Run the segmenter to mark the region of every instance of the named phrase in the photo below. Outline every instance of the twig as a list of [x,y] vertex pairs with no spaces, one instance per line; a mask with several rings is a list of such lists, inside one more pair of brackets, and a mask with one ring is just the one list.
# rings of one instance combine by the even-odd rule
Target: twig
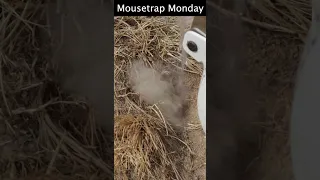
[[250,23],[250,24],[258,26],[262,28],[268,29],[274,31],[287,33],[292,34],[297,34],[299,33],[288,29],[284,27],[274,25],[266,23],[261,22],[254,20],[244,17],[241,17],[241,19],[245,22]]
[[17,115],[24,113],[27,113],[32,114],[39,111],[43,110],[47,107],[51,105],[58,104],[70,104],[79,105],[80,103],[81,102],[67,101],[58,101],[54,102],[50,101],[44,104],[39,106],[40,107],[30,109],[20,108],[16,109],[12,111],[12,114]]
[[[161,120],[163,120],[164,125],[166,130],[166,134],[169,135],[167,124],[165,119],[159,108],[156,104],[154,104],[151,109],[156,113]],[[153,107],[153,106],[156,108],[155,110]]]
[[5,57],[4,56],[2,52],[0,52],[0,84],[1,92],[4,103],[6,107],[7,113],[9,114],[10,118],[12,114],[8,104],[7,99],[5,93],[5,91],[3,81],[2,65],[2,62]]
[[132,101],[127,97],[126,96],[126,101],[127,99],[129,103],[139,110],[148,117],[151,118],[156,119],[158,119],[152,116],[147,113],[135,103]]
[[[50,128],[51,132],[55,134],[54,136],[60,137],[62,139],[63,135],[65,144],[61,144],[61,150],[68,155],[72,155],[79,163],[83,164],[88,161],[90,161],[105,172],[109,174],[113,174],[110,170],[108,165],[100,159],[98,158],[93,154],[89,152],[85,149],[79,144],[71,137],[69,137],[64,133],[61,132],[61,129],[54,125],[49,116],[46,114],[45,122],[48,127]],[[71,154],[69,150],[68,151],[69,147],[73,152],[74,150],[75,154]]]
[[22,88],[15,91],[13,92],[16,93],[26,90],[36,87],[43,85],[43,82],[39,82],[39,83],[30,84],[30,85],[23,87]]
[[137,93],[132,93],[131,92],[121,95],[116,95],[117,98],[121,98],[126,97],[129,95],[137,95]]
[[[27,8],[28,4],[28,0],[27,3],[21,15],[21,19],[18,20],[20,21],[17,21],[13,28],[14,29],[11,29],[9,34],[6,37],[1,43],[4,45],[6,45],[7,41],[11,40],[12,38],[11,36],[15,33],[18,28],[20,24],[20,22],[22,22],[25,20],[23,19],[26,13]],[[31,30],[32,32],[32,29],[29,24],[30,31]],[[14,9],[13,12],[15,12]],[[27,23],[26,25],[28,25]]]
[[167,136],[175,139],[179,141],[185,145],[188,149],[192,155],[196,155],[195,154],[192,150],[187,143],[178,138],[171,135],[169,135]]
[[60,149],[65,137],[65,134],[64,134],[61,139],[57,147],[51,160],[46,171],[47,176],[49,174],[50,174],[53,168],[53,165],[55,161],[59,151],[60,151]]
[[201,124],[193,124],[189,123],[187,129],[188,130],[197,130],[201,129]]

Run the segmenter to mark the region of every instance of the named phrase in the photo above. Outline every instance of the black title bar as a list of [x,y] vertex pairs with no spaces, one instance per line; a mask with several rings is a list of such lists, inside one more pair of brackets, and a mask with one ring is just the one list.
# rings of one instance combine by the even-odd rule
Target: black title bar
[[114,5],[114,12],[115,16],[206,16],[206,4],[204,0],[200,0],[199,2],[192,1],[188,2],[189,1],[168,1],[166,0],[161,2],[157,1],[152,3],[152,0],[148,1],[115,0]]

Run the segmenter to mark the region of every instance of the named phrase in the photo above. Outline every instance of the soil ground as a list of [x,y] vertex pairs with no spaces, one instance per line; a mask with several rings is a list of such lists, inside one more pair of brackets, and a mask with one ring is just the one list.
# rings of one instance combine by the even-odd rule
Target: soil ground
[[290,155],[289,132],[290,114],[296,70],[298,66],[300,55],[302,51],[303,45],[301,41],[290,35],[278,34],[265,30],[248,26],[247,33],[247,38],[249,46],[248,55],[248,61],[249,67],[247,76],[252,82],[258,94],[257,106],[259,107],[259,118],[256,122],[256,126],[263,128],[260,134],[259,149],[260,153],[250,164],[246,173],[249,179],[258,179],[265,180],[269,179],[282,180],[293,180],[293,176],[292,171]]
[[[40,23],[35,14],[41,12],[35,1],[27,6],[23,3],[8,2],[0,2],[2,8],[7,9],[1,13],[1,17],[11,21],[2,21],[8,28],[0,28],[2,34],[8,35],[11,41],[1,40],[0,84],[1,88],[0,117],[0,179],[44,179],[44,175],[51,179],[106,179],[108,170],[107,161],[109,160],[105,155],[106,144],[104,135],[91,118],[86,118],[80,121],[73,115],[81,113],[81,117],[87,117],[90,113],[90,108],[87,103],[70,93],[62,89],[61,85],[52,79],[53,68],[40,51],[39,38],[29,29],[36,29],[40,27],[29,22]],[[258,94],[256,104],[260,111],[254,125],[262,129],[258,146],[259,154],[246,168],[245,179],[252,180],[293,180],[291,165],[288,135],[289,118],[296,70],[303,45],[301,37],[259,28],[253,25],[246,25],[246,34],[248,70],[246,76]],[[185,133],[181,136],[170,131],[170,136],[160,136],[167,131],[164,123],[155,124],[152,117],[144,115],[144,119],[135,124],[130,121],[125,121],[123,128],[133,127],[139,130],[143,129],[147,139],[138,139],[142,136],[132,136],[131,139],[137,138],[139,143],[126,145],[128,149],[138,147],[146,141],[150,144],[154,140],[166,144],[168,148],[160,146],[153,149],[144,149],[140,157],[133,157],[131,152],[115,149],[120,157],[127,152],[126,165],[131,168],[139,162],[134,158],[142,158],[148,151],[150,156],[155,154],[166,161],[157,158],[151,159],[153,163],[165,164],[164,169],[156,169],[163,174],[162,179],[178,179],[176,169],[184,161],[184,169],[180,174],[187,179],[204,179],[205,169],[205,140],[196,116],[196,108],[197,85],[201,76],[186,72],[187,85],[191,87],[189,101],[191,107],[187,113],[188,125]],[[138,107],[149,107],[140,103],[136,95],[123,91],[122,85],[126,85],[125,79],[121,79],[125,75],[125,71],[119,71],[119,77],[121,81],[115,83],[115,87],[122,93],[114,101],[119,104],[115,109],[115,116],[129,112],[140,114],[148,110],[141,111]],[[167,51],[176,52],[177,37],[167,34],[165,41],[169,43],[161,49],[160,54]],[[129,56],[133,54],[119,54],[120,61],[115,62],[115,71],[123,65],[124,55]],[[168,153],[172,144],[177,145],[182,149]],[[130,20],[125,22],[131,27],[137,26],[137,22]],[[160,29],[164,26],[161,18],[153,22],[158,24]],[[178,30],[168,26],[164,34]],[[24,18],[30,20],[21,22],[21,17],[25,6]],[[130,42],[135,36],[129,36],[124,42]],[[126,50],[132,50],[135,46],[128,44]],[[144,167],[148,161],[141,161],[140,167]],[[154,132],[153,136],[147,136],[150,129]],[[138,46],[137,51],[141,52],[144,46]],[[12,16],[14,9],[20,16]],[[123,102],[132,104],[124,107]],[[148,172],[141,168],[136,171]],[[124,50],[117,46],[116,50]],[[174,64],[174,60],[167,62]],[[151,25],[145,22],[146,27]],[[145,50],[145,54],[151,53]],[[144,123],[150,123],[146,127]],[[178,155],[182,154],[182,160]],[[151,166],[146,169],[155,167]]]

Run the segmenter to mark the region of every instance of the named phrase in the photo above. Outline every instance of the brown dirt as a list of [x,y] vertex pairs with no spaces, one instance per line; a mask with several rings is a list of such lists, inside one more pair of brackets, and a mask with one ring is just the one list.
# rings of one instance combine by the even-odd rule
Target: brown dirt
[[205,136],[200,123],[198,116],[197,105],[198,85],[200,82],[200,76],[195,76],[191,74],[186,74],[186,78],[187,80],[186,84],[190,89],[190,95],[188,98],[189,103],[188,103],[190,107],[186,117],[188,125],[187,126],[187,131],[188,143],[190,148],[193,153],[192,155],[186,158],[187,166],[190,173],[189,179],[196,180],[206,180],[206,141]]
[[[27,8],[25,3],[10,3],[15,1],[0,1],[1,7],[5,9],[0,17],[11,21],[5,21],[8,28],[0,28],[2,34],[8,35],[5,41],[1,41],[0,74],[1,97],[0,102],[0,179],[37,179],[45,179],[43,174],[57,174],[47,176],[51,179],[68,179],[75,176],[79,179],[103,179],[108,177],[105,153],[105,140],[100,131],[95,130],[95,121],[80,121],[71,114],[82,112],[87,116],[89,107],[87,103],[74,97],[61,89],[60,85],[53,81],[51,77],[53,69],[46,60],[45,56],[39,52],[40,47],[37,34],[29,30],[37,30],[42,27],[33,23],[40,23],[35,14],[42,12],[42,6],[37,6],[38,1],[34,0],[29,3]],[[259,149],[260,153],[246,168],[246,179],[257,180],[293,180],[292,174],[288,136],[289,119],[295,73],[302,47],[301,41],[306,33],[310,20],[310,8],[309,1],[296,5],[293,0],[290,5],[286,1],[249,1],[253,7],[244,20],[248,25],[246,37],[249,45],[247,56],[249,68],[246,76],[252,83],[259,96],[256,103],[259,108],[259,116],[254,124],[263,129],[260,134]],[[126,44],[124,49],[117,45],[115,55],[119,58],[115,65],[115,72],[119,77],[119,81],[115,82],[116,91],[115,104],[115,115],[140,114],[147,112],[157,112],[154,107],[148,106],[140,102],[138,96],[126,89],[125,65],[124,61],[130,65],[126,58],[140,58],[150,63],[150,54],[159,54],[155,58],[177,67],[177,60],[173,57],[178,57],[177,36],[170,34],[159,36],[150,41],[137,41],[132,44]],[[180,154],[186,163],[180,172],[187,179],[204,179],[205,169],[205,151],[203,134],[196,119],[196,87],[199,82],[199,75],[187,74],[188,86],[192,87],[190,95],[190,109],[187,117],[189,125],[186,133],[182,135],[172,132],[170,138],[166,136],[159,142],[169,142],[181,148],[174,152],[163,151],[168,159],[176,160],[166,164],[167,176],[176,177],[178,173],[174,171],[174,167],[180,168],[181,157],[175,155]],[[151,137],[166,134],[166,124],[159,121],[157,126],[150,120],[151,125],[158,134],[151,133]],[[142,27],[134,20],[125,21],[124,26],[133,27],[131,31],[139,31],[139,28],[150,27],[147,21]],[[145,48],[148,43],[161,42],[161,39],[169,43],[156,49]],[[187,70],[195,73],[199,73],[199,66],[190,66]],[[273,6],[274,2],[280,6],[293,11],[280,11]],[[166,26],[167,30],[178,31],[172,22],[168,21],[171,26]],[[123,39],[129,43],[138,36],[128,36]],[[164,24],[156,20],[157,28],[161,29]],[[156,120],[162,120],[155,113],[151,113]],[[134,158],[129,164],[134,168]],[[13,10],[20,16],[13,16]],[[294,17],[289,19],[282,17]],[[163,35],[169,32],[165,30]]]
[[262,29],[250,27],[247,32],[247,38],[249,47],[248,52],[248,60],[249,67],[247,76],[251,81],[255,89],[259,96],[256,103],[259,108],[259,119],[256,119],[255,126],[262,128],[260,135],[259,149],[260,153],[250,164],[247,169],[246,175],[248,175],[247,179],[260,179],[265,180],[269,179],[282,180],[293,180],[290,155],[290,149],[288,137],[289,129],[291,103],[292,101],[295,73],[297,68],[303,43],[293,35],[278,34]]

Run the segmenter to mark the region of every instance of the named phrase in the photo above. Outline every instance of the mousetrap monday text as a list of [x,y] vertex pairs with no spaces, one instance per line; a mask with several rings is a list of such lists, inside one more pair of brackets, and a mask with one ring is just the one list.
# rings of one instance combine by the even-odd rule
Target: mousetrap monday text
[[204,9],[204,6],[196,6],[192,4],[188,6],[181,6],[174,4],[173,5],[169,4],[168,3],[167,8],[164,6],[156,6],[148,5],[136,6],[132,5],[118,4],[116,9],[118,13],[119,12],[128,13],[132,12],[141,13],[158,13],[160,14],[166,12],[178,13],[180,12],[185,13],[189,12],[190,13],[197,13],[202,14]]

